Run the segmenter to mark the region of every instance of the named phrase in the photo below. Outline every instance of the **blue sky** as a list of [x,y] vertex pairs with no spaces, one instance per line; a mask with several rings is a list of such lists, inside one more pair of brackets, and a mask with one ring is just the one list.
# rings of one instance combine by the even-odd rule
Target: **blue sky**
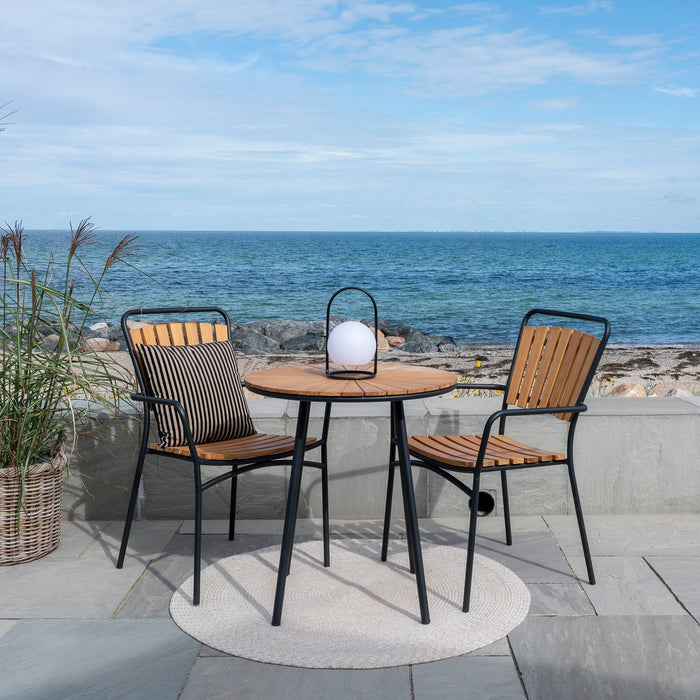
[[589,230],[700,231],[700,4],[696,1],[547,0],[468,3],[352,0],[138,0],[3,0],[0,9],[0,104],[10,101],[0,138],[0,221],[23,220],[27,228],[62,228],[88,215],[102,229],[347,230]]

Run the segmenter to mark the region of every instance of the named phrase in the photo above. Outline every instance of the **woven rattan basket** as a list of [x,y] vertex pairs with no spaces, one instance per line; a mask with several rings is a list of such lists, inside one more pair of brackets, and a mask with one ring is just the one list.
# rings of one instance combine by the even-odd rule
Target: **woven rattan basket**
[[21,486],[19,470],[12,468],[0,469],[0,565],[9,565],[40,558],[55,549],[59,542],[61,518],[61,501],[64,473],[61,460],[30,465],[25,476],[23,502],[18,516],[18,500],[20,496]]

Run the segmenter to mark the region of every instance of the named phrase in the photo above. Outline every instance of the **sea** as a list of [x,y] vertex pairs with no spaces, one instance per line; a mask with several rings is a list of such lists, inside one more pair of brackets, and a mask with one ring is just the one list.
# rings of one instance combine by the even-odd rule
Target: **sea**
[[[325,320],[328,303],[336,290],[353,285],[367,290],[375,300],[380,320],[406,323],[426,333],[448,337],[463,345],[513,345],[523,313],[534,307],[560,309],[605,316],[612,322],[611,345],[700,345],[700,233],[389,232],[97,231],[95,244],[81,250],[82,259],[89,270],[96,273],[105,256],[125,233],[136,233],[139,248],[126,265],[116,265],[107,274],[104,312],[107,320],[117,323],[122,312],[133,307],[220,305],[238,322],[266,319]],[[51,254],[60,267],[68,247],[68,231],[25,231],[25,247],[29,263],[41,269]],[[370,298],[360,292],[346,291],[334,298],[330,313],[344,317],[368,319],[374,314]]]

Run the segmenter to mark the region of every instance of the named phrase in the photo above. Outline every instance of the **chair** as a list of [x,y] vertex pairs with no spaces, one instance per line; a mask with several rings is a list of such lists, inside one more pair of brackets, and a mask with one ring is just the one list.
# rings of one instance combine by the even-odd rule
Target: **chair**
[[[141,442],[117,565],[122,569],[137,500],[146,454],[155,454],[191,461],[193,467],[195,508],[193,605],[199,605],[200,598],[202,511],[202,492],[227,479],[231,479],[231,497],[229,523],[229,541],[234,539],[238,476],[263,467],[291,464],[294,447],[294,437],[260,433],[255,430],[249,413],[230,338],[230,323],[227,313],[218,307],[173,308],[132,309],[123,314],[121,324],[140,390],[131,397],[143,405],[143,421]],[[330,402],[326,406],[321,439],[308,437],[305,450],[321,447],[321,462],[304,461],[304,465],[321,471],[324,552],[324,565],[329,566],[329,517],[328,512],[327,443],[330,408]],[[134,316],[156,320],[175,317],[198,318],[198,321],[171,321],[131,328],[129,322]],[[202,482],[201,465],[221,465],[231,470]],[[161,442],[149,444],[151,410],[155,416]]]
[[[512,538],[508,497],[507,471],[554,465],[567,466],[569,478],[589,580],[592,585],[595,580],[575,474],[573,454],[574,434],[579,415],[588,409],[583,402],[610,334],[609,322],[602,317],[540,309],[527,312],[522,323],[506,385],[480,384],[462,385],[472,389],[495,389],[504,391],[502,408],[487,418],[482,435],[413,435],[408,440],[412,466],[423,467],[441,476],[470,496],[470,517],[463,605],[463,611],[468,612],[469,608],[478,512],[492,507],[490,495],[479,491],[482,472],[500,472],[507,545],[512,545]],[[546,414],[568,423],[565,453],[551,451],[519,442],[505,435],[506,419]],[[386,560],[395,463],[393,446],[390,461],[383,539],[382,560]],[[558,319],[555,323],[578,321],[575,325],[596,331],[596,335],[561,326],[529,325],[534,316]],[[453,474],[472,474],[471,489]],[[491,433],[497,423],[497,433]]]

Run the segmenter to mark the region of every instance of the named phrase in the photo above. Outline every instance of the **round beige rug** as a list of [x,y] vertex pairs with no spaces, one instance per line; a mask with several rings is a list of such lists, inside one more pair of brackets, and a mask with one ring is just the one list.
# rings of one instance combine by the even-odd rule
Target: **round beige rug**
[[322,567],[322,542],[315,541],[295,545],[291,573],[287,580],[282,623],[278,628],[270,625],[280,551],[278,545],[224,559],[202,571],[201,602],[196,607],[191,604],[192,578],[185,582],[172,597],[169,610],[176,624],[190,636],[218,650],[247,659],[296,667],[367,669],[421,663],[461,655],[498,640],[523,621],[529,609],[530,597],[527,587],[513,572],[494,561],[476,554],[475,559],[470,613],[461,612],[466,554],[464,548],[425,545],[423,551],[431,624],[421,625],[415,580],[408,570],[408,557],[405,545],[386,562],[380,562],[380,540],[365,539],[332,540],[331,568]]

